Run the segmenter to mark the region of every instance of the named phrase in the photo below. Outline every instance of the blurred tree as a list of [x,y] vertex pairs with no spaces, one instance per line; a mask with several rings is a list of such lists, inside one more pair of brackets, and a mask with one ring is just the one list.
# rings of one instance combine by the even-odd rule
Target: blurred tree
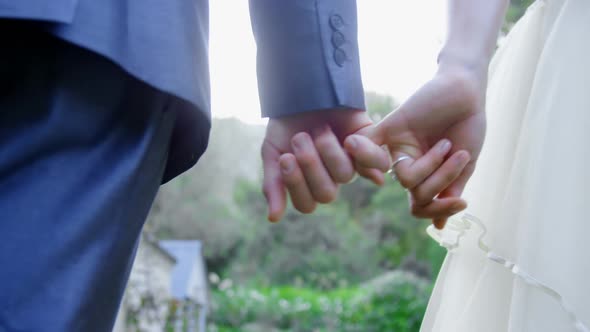
[[388,95],[385,95],[374,92],[365,92],[365,101],[367,109],[371,116],[374,121],[378,121],[395,109],[400,105],[394,100],[394,98]]
[[311,285],[318,288],[327,289],[361,281],[372,277],[380,272],[376,243],[364,230],[362,226],[352,221],[347,202],[342,200],[333,204],[322,206],[312,215],[302,215],[296,212],[290,206],[282,221],[276,224],[270,224],[264,220],[265,212],[265,203],[259,191],[258,184],[244,181],[239,185],[235,200],[243,207],[241,217],[248,226],[242,251],[233,263],[231,269],[231,275],[242,280],[255,279],[259,282],[269,283]]
[[238,179],[244,178],[256,182],[260,177],[261,164],[258,150],[264,134],[265,127],[245,124],[235,119],[214,119],[209,148],[194,168],[162,187],[154,203],[146,224],[159,238],[198,239],[204,243],[204,254],[209,267],[216,270],[227,265],[240,245],[243,237],[243,230],[236,215],[240,215],[240,207],[235,204],[233,196]]

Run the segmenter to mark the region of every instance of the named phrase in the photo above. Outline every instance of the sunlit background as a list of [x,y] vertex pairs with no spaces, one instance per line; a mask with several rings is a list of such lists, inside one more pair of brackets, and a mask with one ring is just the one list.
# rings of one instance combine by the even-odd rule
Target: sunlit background
[[[307,332],[312,331],[378,331],[413,332],[418,331],[434,282],[446,252],[424,232],[428,222],[413,219],[409,213],[406,192],[397,184],[391,181],[379,188],[361,179],[342,187],[337,202],[319,207],[313,215],[301,215],[290,207],[281,223],[271,224],[265,221],[266,207],[261,191],[261,165],[259,150],[264,133],[266,120],[260,118],[255,62],[256,49],[250,25],[247,0],[210,0],[210,48],[213,124],[208,150],[194,168],[162,187],[155,201],[143,233],[115,331]],[[436,56],[444,41],[446,9],[444,0],[358,0],[360,56],[368,112],[381,116],[389,112],[432,76],[436,68]],[[532,0],[513,0],[507,16],[506,32]]]
[[[446,2],[441,0],[388,1],[379,0],[358,0],[359,30],[359,40],[363,81],[366,90],[393,96],[397,100],[403,100],[432,75],[436,67],[436,57],[444,39],[446,11]],[[210,27],[210,56],[213,115],[217,117],[235,117],[247,123],[265,123],[260,116],[255,69],[256,48],[250,25],[247,1],[225,0],[215,0],[210,3],[211,22]]]

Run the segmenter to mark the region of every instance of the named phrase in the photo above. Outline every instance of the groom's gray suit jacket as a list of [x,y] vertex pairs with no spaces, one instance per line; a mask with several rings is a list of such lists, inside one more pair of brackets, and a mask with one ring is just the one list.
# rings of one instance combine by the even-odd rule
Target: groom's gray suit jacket
[[[95,52],[113,61],[133,76],[177,98],[179,102],[175,103],[179,116],[165,176],[165,181],[188,169],[195,163],[206,147],[210,125],[210,95],[208,61],[208,2],[204,0],[0,0],[0,18],[30,20],[46,31],[62,39]],[[354,0],[250,0],[250,12],[258,50],[257,60],[259,89],[263,116],[276,117],[302,112],[335,107],[364,109],[364,103],[358,56],[356,6]]]

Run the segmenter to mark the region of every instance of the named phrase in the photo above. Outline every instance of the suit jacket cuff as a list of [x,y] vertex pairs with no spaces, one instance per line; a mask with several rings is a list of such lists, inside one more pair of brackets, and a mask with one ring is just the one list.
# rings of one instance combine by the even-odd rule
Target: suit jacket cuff
[[357,23],[356,2],[352,0],[287,0],[250,0],[250,7],[253,29],[258,48],[257,57],[258,84],[263,116],[279,117],[302,112],[334,108],[349,109],[365,109],[360,69],[357,35]]

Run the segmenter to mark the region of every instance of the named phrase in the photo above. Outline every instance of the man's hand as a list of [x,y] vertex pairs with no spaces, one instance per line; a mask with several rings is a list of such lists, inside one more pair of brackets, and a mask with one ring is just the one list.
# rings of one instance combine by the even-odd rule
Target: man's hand
[[[362,132],[363,128],[372,127],[372,121],[365,112],[357,110],[325,110],[298,114],[286,117],[270,119],[261,150],[264,170],[263,189],[269,208],[268,219],[273,222],[281,219],[285,211],[288,191],[294,207],[302,213],[312,213],[318,203],[327,203],[335,200],[339,184],[350,182],[355,174],[355,166],[342,145],[344,138],[352,134]],[[381,155],[379,160],[373,160],[370,167],[357,169],[359,174],[370,179],[378,185],[384,182],[383,173],[389,166],[389,160]],[[374,154],[383,150],[369,141],[363,141],[357,148],[368,154]]]
[[[465,208],[465,202],[459,199],[467,181],[473,173],[477,159],[482,147],[485,134],[485,121],[484,104],[486,79],[485,75],[459,66],[441,68],[432,80],[428,82],[395,111],[381,121],[378,125],[362,132],[378,145],[387,145],[394,161],[403,156],[412,157],[401,162],[394,168],[401,184],[411,192],[411,212],[417,217],[432,218],[436,227],[442,228],[449,216]],[[452,142],[451,154],[438,169],[433,169],[420,162],[420,158],[438,142],[446,138]],[[357,142],[366,141],[365,137],[353,135],[345,139],[345,148],[362,167],[374,167],[375,155],[367,153],[368,149],[356,149]]]

